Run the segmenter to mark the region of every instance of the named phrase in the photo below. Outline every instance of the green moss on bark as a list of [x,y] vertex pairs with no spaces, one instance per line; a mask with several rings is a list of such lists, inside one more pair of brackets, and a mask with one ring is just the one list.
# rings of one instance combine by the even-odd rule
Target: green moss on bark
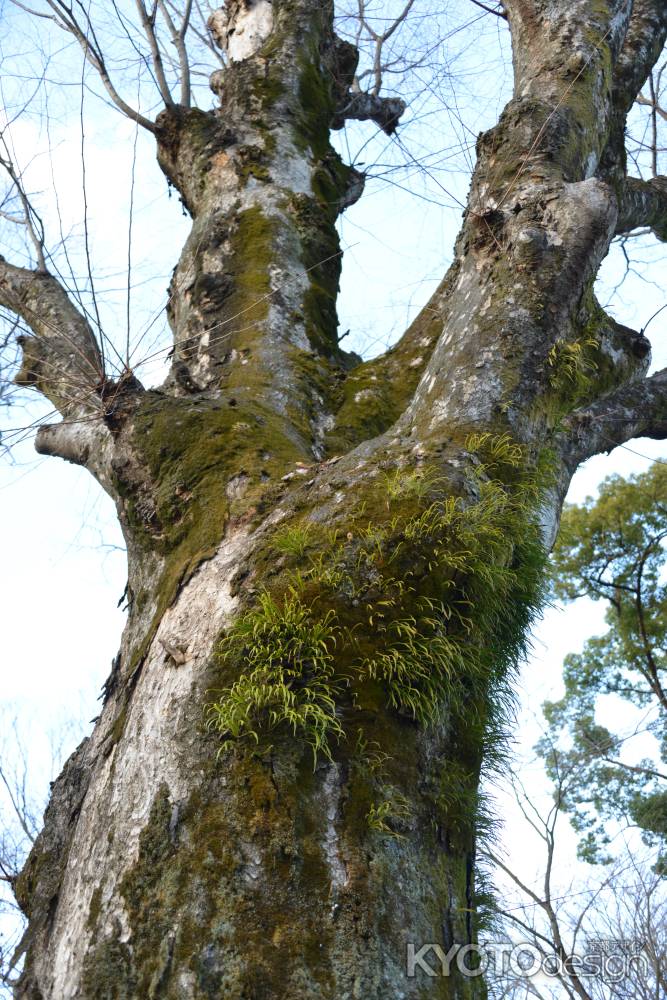
[[[379,485],[331,532],[303,521],[290,526],[292,539],[301,533],[303,551],[269,582],[260,603],[243,613],[219,649],[223,674],[238,678],[216,699],[211,716],[227,740],[261,742],[263,724],[272,734],[281,728],[330,754],[329,741],[357,729],[359,713],[383,713],[387,708],[425,727],[470,714],[477,704],[484,722],[490,695],[523,653],[527,626],[540,606],[543,558],[537,521],[541,487],[537,473],[524,471],[525,451],[506,437],[479,435],[467,443],[474,457],[469,483],[473,501],[450,495],[447,486],[435,471],[400,472]],[[283,691],[285,704],[314,700],[313,652],[306,641],[288,647],[284,640],[294,606],[299,608],[311,646],[318,635],[328,658],[335,642],[336,654],[326,674],[326,712],[315,741],[307,723],[282,711],[265,715],[271,692],[262,685],[261,672]],[[241,690],[244,696],[241,725],[229,725],[236,711]],[[307,544],[317,536],[315,549],[308,558]]]
[[301,246],[300,256],[306,270],[309,284],[303,296],[302,307],[306,333],[311,344],[317,353],[336,357],[337,353],[337,334],[338,322],[336,306],[341,268],[341,254],[339,238],[335,226],[337,214],[336,203],[325,205],[318,199],[302,194],[293,194],[288,201],[288,210],[294,222]]
[[[120,932],[118,929],[115,933],[99,942],[91,952],[86,956],[82,978],[84,996],[104,1000],[134,1000],[141,994],[137,993],[137,982],[133,970],[133,957],[128,944],[120,940]],[[143,994],[148,997],[149,993]]]
[[[282,780],[279,793],[269,768],[257,761],[236,762],[229,776],[237,792],[223,801],[215,781],[194,792],[185,803],[171,803],[166,786],[158,790],[140,840],[138,857],[120,884],[130,926],[131,975],[136,996],[181,998],[178,977],[171,975],[172,967],[187,975],[193,997],[238,1000],[247,996],[270,999],[285,996],[291,972],[300,966],[308,970],[312,988],[305,980],[297,996],[303,1000],[314,995],[331,995],[330,953],[325,949],[328,908],[305,919],[315,900],[325,900],[330,886],[321,848],[322,831],[312,802],[313,776],[306,761],[296,763],[288,781]],[[89,955],[90,982],[104,983],[110,942]],[[255,852],[263,856],[262,884],[256,896],[252,891]]]
[[166,397],[157,392],[147,394],[133,419],[131,445],[149,475],[142,489],[123,479],[123,469],[117,471],[117,488],[125,499],[124,514],[133,544],[149,553],[157,552],[164,557],[164,567],[156,592],[156,607],[152,625],[135,655],[135,663],[142,658],[163,615],[181,587],[203,561],[215,553],[230,521],[252,519],[268,490],[275,490],[286,467],[303,458],[303,451],[287,426],[281,427],[274,414],[264,411],[260,403]]
[[225,304],[225,310],[217,317],[217,331],[219,335],[235,322],[245,328],[250,324],[258,323],[267,317],[269,306],[268,295],[270,291],[270,266],[274,259],[275,243],[277,234],[276,223],[257,206],[239,213],[230,241],[231,247],[230,261],[233,269],[234,291]]

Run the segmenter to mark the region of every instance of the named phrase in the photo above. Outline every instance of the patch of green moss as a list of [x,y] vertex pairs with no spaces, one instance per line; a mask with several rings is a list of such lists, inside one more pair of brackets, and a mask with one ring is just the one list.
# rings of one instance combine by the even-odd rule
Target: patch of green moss
[[[382,433],[392,426],[404,410],[413,395],[443,326],[442,314],[431,304],[427,304],[414,320],[399,343],[377,359],[360,364],[347,374],[340,390],[334,428],[327,436],[326,445],[328,454],[343,454],[359,443],[370,439]],[[454,267],[447,280],[448,285],[457,272]],[[444,293],[444,285],[439,290]]]
[[[332,986],[327,945],[328,906],[320,913],[313,912],[314,901],[328,898],[328,871],[322,856],[315,810],[311,801],[315,781],[307,759],[296,764],[287,781],[273,774],[263,761],[235,759],[228,770],[224,790],[216,784],[213,775],[184,802],[172,805],[166,787],[157,790],[148,821],[140,837],[138,859],[123,878],[121,889],[131,931],[132,972],[136,986],[134,996],[180,998],[179,978],[171,970],[189,971],[197,997],[282,997],[281,986],[300,964],[328,996]],[[255,853],[263,857],[261,893],[252,891]]]
[[250,177],[267,183],[271,178],[270,167],[270,158],[265,150],[258,146],[244,146],[237,149],[235,161],[238,165],[238,174],[246,185]]
[[311,441],[313,423],[321,414],[321,408],[323,403],[325,411],[334,405],[333,401],[336,391],[336,375],[339,370],[336,362],[308,350],[293,349],[288,356],[291,370],[296,380],[297,397],[301,397],[301,408],[298,413],[293,403],[288,405],[288,412],[295,426],[301,427],[304,439]]
[[253,65],[250,81],[251,90],[261,110],[265,112],[274,106],[285,92],[285,86],[278,69],[268,63],[264,75],[257,73]]
[[[210,401],[168,397],[148,392],[133,419],[132,445],[150,474],[146,499],[118,475],[118,491],[125,496],[125,512],[135,543],[161,555],[166,559],[157,591],[157,605],[152,625],[135,655],[135,664],[143,657],[161,618],[181,587],[203,561],[215,553],[230,519],[238,521],[252,517],[268,490],[274,489],[286,467],[304,457],[289,428],[282,429],[274,413],[264,412],[261,403],[231,405],[225,400]],[[243,484],[238,498],[229,489],[230,482],[237,480]]]
[[[331,742],[358,728],[358,717],[390,710],[424,728],[459,716],[469,721],[477,710],[482,728],[487,724],[490,693],[524,653],[526,629],[541,605],[541,581],[544,558],[537,521],[542,485],[539,471],[526,469],[525,450],[505,436],[484,435],[469,438],[467,449],[477,457],[469,472],[469,488],[476,498],[471,502],[451,495],[435,469],[394,474],[346,518],[344,529],[332,531],[296,523],[289,530],[303,539],[298,558],[278,572],[258,604],[249,606],[217,651],[225,673],[237,679],[216,698],[211,717],[227,741],[257,744],[263,726],[273,736],[282,729],[329,755]],[[316,737],[305,722],[284,710],[322,698],[321,682],[326,685],[325,708]],[[286,642],[296,612],[304,630],[297,643]],[[316,635],[327,669],[319,677],[312,647]],[[319,530],[318,544],[303,566],[308,541]],[[280,687],[280,707],[276,707],[275,685]],[[376,517],[368,519],[372,500]]]
[[341,267],[341,255],[339,239],[335,226],[338,202],[324,206],[318,199],[302,194],[290,195],[287,208],[294,221],[301,246],[301,258],[308,274],[309,286],[305,292],[302,306],[307,335],[314,348],[320,353],[334,355],[337,351],[337,331],[338,323],[336,307]]
[[112,935],[102,940],[86,955],[82,978],[83,995],[101,1000],[133,1000],[141,994],[137,993],[137,984],[132,967],[132,956],[129,946],[120,940],[120,934],[118,930]]
[[[569,143],[566,148],[573,176],[566,179],[580,180],[591,151],[591,140],[595,142],[598,159],[607,145],[609,131],[601,132],[600,127],[602,120],[599,111],[600,103],[607,101],[613,85],[613,65],[614,59],[607,36],[601,34],[600,28],[589,25],[583,26],[583,36],[587,41],[591,55],[587,61],[575,66],[572,71],[573,78],[564,96],[564,100],[570,112],[571,132]],[[607,23],[608,11],[602,1],[598,24]],[[591,22],[595,23],[592,11]],[[599,100],[593,99],[596,93]]]
[[[234,231],[231,238],[231,261],[233,269],[234,292],[226,305],[230,313],[235,316],[242,316],[242,326],[246,326],[251,322],[257,322],[267,316],[269,305],[267,295],[270,290],[270,265],[273,259],[274,242],[276,237],[276,225],[265,213],[256,205],[238,214]],[[223,316],[219,317],[218,322],[223,323],[227,317]]]
[[329,129],[335,110],[332,89],[332,81],[322,70],[320,55],[317,47],[312,41],[307,44],[298,61],[299,83],[299,100],[295,123],[295,138],[299,147],[303,149],[310,148],[315,158],[325,157],[331,150],[329,139]]
[[40,850],[33,849],[27,862],[23,867],[14,884],[13,889],[16,900],[24,913],[30,914],[30,906],[37,886],[45,881],[51,881],[52,873],[57,872],[59,867],[58,862],[52,851],[44,850],[40,843]]
[[[327,451],[332,454],[342,454],[362,440],[368,440],[382,433],[395,422],[401,412],[402,386],[397,387],[391,382],[383,369],[388,366],[388,359],[382,364],[372,361],[359,365],[347,375],[341,390],[342,399],[336,415],[335,429],[327,436]],[[413,369],[403,373],[408,382],[417,384],[418,378]]]
[[[234,349],[243,356],[260,352],[271,301],[270,271],[280,233],[280,218],[265,214],[258,205],[237,213],[232,221],[215,214],[196,221],[192,239],[197,241],[200,248],[193,265],[191,298],[193,307],[199,313],[213,344],[218,346],[213,356],[226,355]],[[256,392],[260,399],[264,384],[270,385],[271,374],[256,363],[249,366],[241,364],[219,365],[225,388],[245,387]],[[186,339],[179,349],[181,361],[188,362],[189,349],[198,333]],[[219,259],[223,245],[222,258],[224,269],[210,266],[211,259]]]
[[115,719],[110,731],[110,739],[113,745],[119,742],[123,734],[127,720],[128,706],[127,701],[124,701]]
[[340,635],[331,610],[319,615],[302,603],[296,593],[287,596],[279,605],[265,592],[260,595],[258,604],[236,619],[230,631],[221,642],[218,655],[239,665],[239,677],[208,710],[210,726],[229,736],[223,750],[241,739],[259,743],[259,730],[270,735],[276,728],[286,728],[311,746],[315,760],[320,752],[330,757],[330,739],[343,734],[336,716],[335,649]]
[[99,885],[92,894],[86,926],[93,929],[96,925],[99,917],[101,907],[102,891]]
[[167,787],[163,785],[156,794],[148,821],[140,836],[138,862],[121,883],[120,891],[130,912],[143,923],[150,923],[150,913],[144,912],[154,906],[156,901],[155,884],[158,879],[163,878],[165,862],[174,852],[170,832],[172,810]]

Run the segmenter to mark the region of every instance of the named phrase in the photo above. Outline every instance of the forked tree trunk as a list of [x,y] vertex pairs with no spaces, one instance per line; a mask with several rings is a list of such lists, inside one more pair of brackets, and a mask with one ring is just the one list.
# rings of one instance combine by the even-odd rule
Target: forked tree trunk
[[[334,38],[329,5],[305,0],[235,4],[214,25],[231,63],[211,81],[222,106],[214,113],[171,107],[157,119],[157,158],[194,220],[171,285],[169,312],[175,343],[171,376],[160,390],[144,391],[129,372],[118,384],[103,379],[85,322],[62,303],[52,278],[1,265],[2,302],[33,320],[21,380],[37,386],[66,411],[66,423],[40,431],[38,448],[88,466],[115,499],[128,546],[130,614],[100,718],[55,784],[41,834],[16,887],[29,921],[25,970],[16,996],[38,1000],[140,997],[313,1000],[317,998],[464,998],[482,993],[478,979],[445,975],[433,950],[409,974],[408,948],[475,941],[475,841],[483,812],[477,795],[480,770],[500,754],[509,679],[540,601],[543,558],[555,535],[562,498],[578,461],[639,433],[665,436],[665,375],[647,379],[648,342],[604,314],[591,289],[615,232],[643,223],[667,231],[664,185],[627,182],[622,144],[625,115],[664,42],[667,20],[661,3],[634,5],[615,0],[517,1],[507,5],[514,43],[515,91],[497,126],[483,136],[454,264],[434,296],[394,349],[363,365],[337,346],[335,307],[340,261],[335,219],[361,193],[362,178],[343,165],[329,143],[329,129],[351,112],[354,52]],[[52,309],[67,337],[35,317],[43,302]],[[72,411],[72,370],[85,389]]]

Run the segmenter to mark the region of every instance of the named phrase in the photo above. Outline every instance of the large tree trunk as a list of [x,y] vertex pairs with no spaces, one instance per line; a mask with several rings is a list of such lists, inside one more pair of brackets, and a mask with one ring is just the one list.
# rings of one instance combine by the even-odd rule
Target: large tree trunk
[[[475,940],[474,844],[480,819],[479,776],[500,754],[508,684],[541,599],[543,557],[553,540],[564,493],[579,460],[639,433],[665,436],[667,411],[664,373],[647,380],[648,342],[606,316],[592,294],[594,278],[616,232],[641,223],[665,230],[665,185],[628,185],[622,146],[624,117],[664,42],[667,20],[661,3],[628,4],[607,0],[508,3],[515,55],[516,91],[497,126],[478,140],[478,159],[454,264],[431,301],[392,351],[363,365],[337,345],[335,304],[340,260],[335,217],[361,193],[362,178],[343,165],[329,143],[329,131],[343,116],[355,55],[334,38],[328,4],[297,0],[232,4],[216,29],[232,60],[211,82],[222,103],[215,114],[172,106],[156,121],[158,160],[194,219],[172,283],[169,313],[175,342],[172,375],[159,391],[144,391],[129,373],[116,384],[99,378],[99,359],[78,316],[60,341],[34,319],[37,302],[58,296],[50,277],[1,265],[4,302],[34,320],[21,376],[66,409],[66,422],[40,431],[38,447],[88,466],[115,499],[128,546],[130,615],[100,718],[55,784],[42,832],[16,887],[29,921],[25,970],[16,996],[54,1000],[81,998],[464,998],[481,991],[479,980],[442,973],[435,951],[409,975],[408,946],[467,944]],[[73,360],[84,390],[75,411],[57,376]]]

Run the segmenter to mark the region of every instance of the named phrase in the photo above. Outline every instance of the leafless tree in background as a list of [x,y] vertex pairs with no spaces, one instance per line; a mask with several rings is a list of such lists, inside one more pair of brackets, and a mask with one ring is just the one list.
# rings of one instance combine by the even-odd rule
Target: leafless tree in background
[[510,782],[524,818],[526,841],[536,834],[544,848],[537,882],[493,851],[488,853],[503,883],[496,933],[507,941],[531,947],[525,966],[532,969],[540,959],[550,971],[549,975],[524,976],[507,962],[489,977],[492,1000],[521,1000],[527,998],[582,1000],[655,1000],[664,994],[667,984],[667,896],[663,877],[652,870],[649,858],[642,858],[626,840],[614,860],[597,875],[585,879],[580,872],[569,881],[565,878],[562,845],[562,827],[567,821],[562,809],[570,784],[577,784],[577,770],[564,767],[555,783],[553,805],[547,810],[536,803],[515,773]]
[[[81,728],[72,720],[52,720],[52,728],[35,740],[34,728],[29,730],[16,714],[4,709],[0,715],[0,879],[8,890],[12,889],[42,826],[44,810],[48,800],[49,785],[57,776],[67,755],[66,748],[81,735]],[[25,918],[10,891],[0,894],[0,996],[10,995],[7,991],[16,978],[16,971],[12,969],[12,959],[25,927]]]

